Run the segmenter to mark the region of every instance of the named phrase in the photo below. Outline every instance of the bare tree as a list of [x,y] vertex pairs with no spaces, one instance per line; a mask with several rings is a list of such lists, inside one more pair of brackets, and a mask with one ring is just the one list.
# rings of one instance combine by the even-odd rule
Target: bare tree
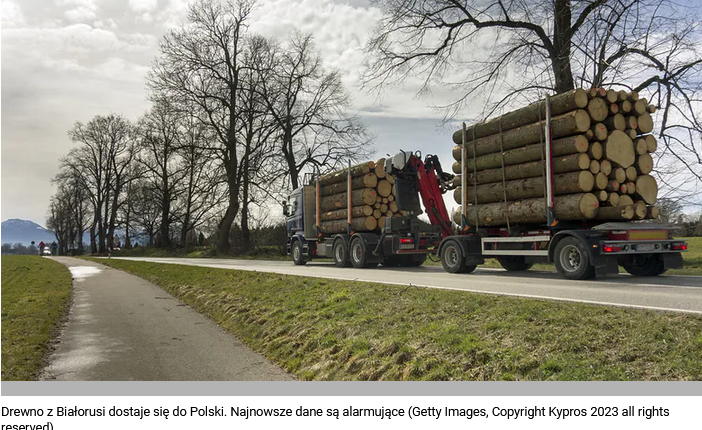
[[193,111],[198,112],[201,122],[210,129],[217,143],[212,149],[217,152],[226,173],[228,192],[228,207],[219,225],[218,252],[225,253],[230,252],[229,231],[240,209],[239,141],[237,133],[238,95],[244,34],[253,4],[250,0],[239,0],[235,3],[222,4],[214,0],[201,0],[190,6],[187,24],[166,34],[160,45],[160,53],[148,77],[149,88],[154,92],[192,107]]
[[342,161],[359,159],[369,155],[369,140],[365,128],[355,117],[348,114],[350,101],[341,81],[341,74],[336,70],[328,70],[323,66],[321,57],[315,50],[311,35],[296,32],[282,48],[277,48],[271,43],[267,62],[260,70],[264,99],[277,127],[277,140],[282,158],[282,174],[289,178],[292,189],[300,186],[300,176],[302,171],[312,166],[334,169]]

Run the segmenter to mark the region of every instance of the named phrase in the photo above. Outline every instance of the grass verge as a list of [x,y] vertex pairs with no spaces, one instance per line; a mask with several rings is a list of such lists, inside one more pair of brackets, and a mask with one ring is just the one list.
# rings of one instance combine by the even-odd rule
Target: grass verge
[[3,256],[1,261],[2,277],[2,380],[35,380],[41,371],[50,340],[66,308],[71,286],[71,275],[67,268],[57,262],[37,256]]
[[702,317],[585,305],[368,283],[130,261],[99,260],[104,264],[133,273],[160,286],[200,312],[208,316],[247,344],[301,379],[312,380],[702,380]]

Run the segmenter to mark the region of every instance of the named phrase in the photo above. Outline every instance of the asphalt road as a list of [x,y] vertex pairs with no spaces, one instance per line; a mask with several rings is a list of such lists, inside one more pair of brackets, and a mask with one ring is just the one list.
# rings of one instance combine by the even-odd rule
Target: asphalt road
[[288,274],[349,280],[356,280],[423,287],[463,290],[484,293],[599,304],[702,314],[702,277],[684,276],[663,276],[652,278],[635,278],[628,275],[621,275],[595,281],[569,281],[554,273],[530,271],[516,274],[497,269],[478,269],[470,274],[449,274],[439,266],[423,266],[416,268],[379,268],[370,269],[336,268],[333,263],[311,262],[304,266],[296,266],[290,261],[241,260],[189,258],[150,258],[124,257],[120,259],[176,264]]
[[160,288],[138,277],[95,263],[68,257],[53,257],[72,271],[74,288],[73,301],[68,318],[63,328],[41,379],[47,380],[94,381],[100,380],[115,381],[164,381],[292,380],[291,376],[248,348],[213,322],[180,302]]

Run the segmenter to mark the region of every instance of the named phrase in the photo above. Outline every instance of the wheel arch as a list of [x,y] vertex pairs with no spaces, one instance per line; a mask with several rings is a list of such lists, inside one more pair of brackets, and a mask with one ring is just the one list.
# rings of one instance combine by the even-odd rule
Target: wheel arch
[[603,237],[601,233],[590,230],[565,230],[557,233],[555,235],[549,244],[548,255],[548,262],[553,264],[555,250],[559,242],[568,237],[572,237],[582,242],[586,249],[591,262],[596,262],[600,259],[599,246],[599,241],[603,239]]

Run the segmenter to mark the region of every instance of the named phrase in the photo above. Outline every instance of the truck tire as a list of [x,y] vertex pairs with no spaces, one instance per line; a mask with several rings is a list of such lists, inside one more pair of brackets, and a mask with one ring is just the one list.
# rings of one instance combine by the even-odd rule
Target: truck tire
[[590,264],[589,255],[585,247],[580,240],[574,237],[568,237],[561,240],[556,246],[554,254],[555,265],[558,272],[568,279],[577,280],[583,280],[593,278],[595,274],[594,267]]
[[345,239],[337,238],[333,243],[333,249],[332,247],[334,262],[337,267],[350,267],[351,263],[349,257],[348,243]]
[[293,261],[295,265],[305,265],[307,261],[306,260],[304,255],[303,248],[302,244],[300,240],[295,240],[292,245],[292,249],[291,252]]
[[506,256],[504,257],[499,257],[498,260],[500,264],[505,270],[510,271],[525,271],[531,268],[534,265],[531,263],[527,263],[525,257],[521,256]]
[[377,266],[378,262],[372,263],[368,262],[367,250],[367,246],[365,241],[360,237],[354,237],[351,242],[349,249],[351,264],[356,268],[369,268]]
[[627,261],[623,261],[621,265],[628,273],[634,276],[657,276],[665,272],[663,260],[659,255],[634,255]]
[[475,265],[467,265],[461,246],[455,240],[451,240],[443,247],[442,251],[441,260],[444,270],[450,273],[469,273],[474,271],[476,267]]

